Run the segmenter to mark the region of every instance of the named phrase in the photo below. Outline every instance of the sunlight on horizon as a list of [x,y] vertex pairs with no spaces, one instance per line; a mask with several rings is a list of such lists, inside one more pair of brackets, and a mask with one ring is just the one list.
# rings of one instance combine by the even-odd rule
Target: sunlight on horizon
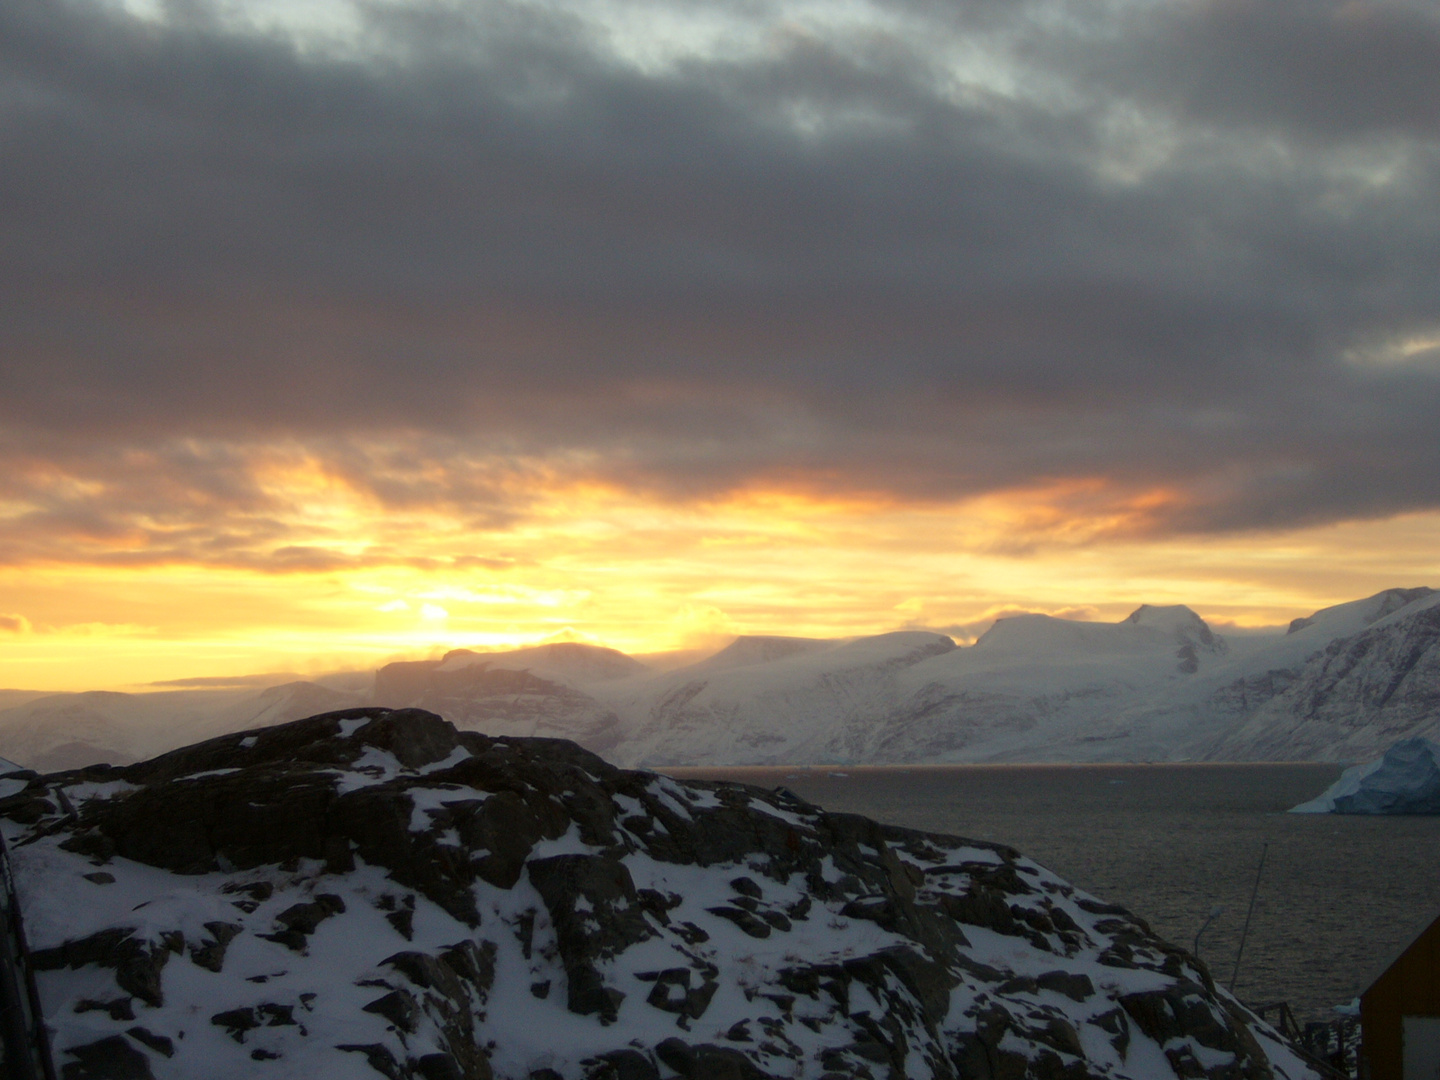
[[0,570],[0,687],[40,690],[118,689],[183,678],[371,668],[392,660],[437,656],[451,648],[500,649],[558,640],[578,640],[639,654],[722,646],[739,633],[845,638],[915,627],[936,630],[968,644],[998,615],[1027,611],[1115,622],[1141,604],[1188,604],[1223,632],[1284,625],[1297,616],[1388,588],[1440,583],[1440,513],[1264,534],[1158,539],[1116,537],[1106,514],[1063,516],[1063,501],[993,495],[952,505],[917,505],[754,490],[708,504],[673,505],[601,488],[562,487],[548,494],[524,521],[483,531],[433,509],[405,518],[363,505],[349,491],[334,489],[326,507],[322,484],[305,484],[307,522],[345,523],[328,547],[307,548],[314,564],[205,565],[179,558],[147,566],[58,560]]

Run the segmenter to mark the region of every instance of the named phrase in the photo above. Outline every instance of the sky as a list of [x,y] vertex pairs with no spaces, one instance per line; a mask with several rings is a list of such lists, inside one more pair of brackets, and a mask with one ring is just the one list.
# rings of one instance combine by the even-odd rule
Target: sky
[[924,626],[970,641],[997,615],[1021,610],[1114,621],[1141,603],[1186,603],[1230,633],[1271,625],[1391,586],[1440,585],[1440,19],[1435,4],[1312,0],[512,0],[508,1],[8,0],[0,6],[0,687],[115,688],[186,677],[362,666],[449,649],[579,639],[641,653],[721,644],[738,632],[837,637]]

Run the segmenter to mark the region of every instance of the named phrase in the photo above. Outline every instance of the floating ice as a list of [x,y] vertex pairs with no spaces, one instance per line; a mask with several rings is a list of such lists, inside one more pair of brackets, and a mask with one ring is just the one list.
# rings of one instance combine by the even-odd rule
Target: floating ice
[[1394,743],[1381,759],[1348,768],[1333,785],[1317,798],[1292,808],[1291,813],[1403,814],[1440,814],[1440,744],[1421,736]]

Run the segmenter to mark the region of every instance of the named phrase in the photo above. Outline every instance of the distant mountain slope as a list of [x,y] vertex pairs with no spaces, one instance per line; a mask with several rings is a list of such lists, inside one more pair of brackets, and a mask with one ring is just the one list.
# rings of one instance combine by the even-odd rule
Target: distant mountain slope
[[[1342,643],[1351,642],[1370,674],[1350,663],[1351,680],[1382,680],[1378,657],[1395,655],[1391,667],[1404,668],[1415,644],[1399,640],[1440,601],[1440,594],[1422,588],[1390,590],[1298,619],[1288,634],[1225,640],[1187,606],[1142,606],[1118,623],[1087,623],[1034,614],[1000,620],[971,648],[955,648],[939,635],[888,635],[831,645],[798,639],[743,639],[715,658],[662,677],[615,684],[614,693],[597,692],[623,720],[624,737],[606,748],[619,759],[638,764],[1075,760],[1167,760],[1343,757],[1370,750],[1409,730],[1431,705],[1424,658],[1384,708],[1385,723],[1371,735],[1310,725],[1303,740],[1270,731],[1288,717],[1288,689],[1311,676],[1327,649],[1348,657]],[[1355,694],[1330,665],[1330,684],[1309,686],[1310,713]],[[778,650],[759,646],[762,641],[796,643]]]
[[254,687],[153,692],[135,694],[101,691],[47,695],[0,712],[0,754],[40,771],[80,767],[97,762],[122,764],[212,735],[297,719],[317,712],[356,705],[364,695],[337,691],[303,680],[255,692]]
[[1136,736],[1149,731],[1132,714],[1145,711],[1157,698],[1167,701],[1183,691],[1199,672],[1209,672],[1225,661],[1229,647],[1190,608],[1142,606],[1120,623],[1086,623],[1033,614],[1000,620],[972,647],[932,658],[906,672],[901,684],[906,693],[903,705],[876,736],[874,756],[895,761],[1032,760],[1087,760],[1095,758],[1161,756]]
[[0,710],[6,709],[18,706],[41,697],[50,696],[50,692],[42,691],[35,691],[16,689],[0,689]]
[[1373,757],[1399,739],[1440,734],[1440,594],[1430,593],[1388,611],[1356,634],[1334,639],[1287,676],[1268,700],[1251,702],[1243,721],[1216,749],[1216,754],[1246,759],[1293,759],[1350,760]]
[[426,693],[444,692],[466,686],[480,673],[490,671],[527,672],[543,680],[576,685],[636,676],[649,671],[645,665],[617,650],[577,643],[562,642],[508,651],[481,653],[465,649],[451,650],[439,661],[398,662],[385,666],[376,673],[375,692],[377,700],[399,699]]
[[649,674],[646,666],[616,650],[575,643],[557,643],[493,654],[454,649],[438,661],[404,662],[388,665],[377,672],[374,701],[388,707],[419,707],[442,714],[462,728],[509,736],[571,738],[597,752],[610,752],[622,739],[620,717],[590,694],[585,688]]
[[102,691],[46,695],[0,712],[0,742],[4,755],[41,772],[81,766],[99,760],[128,764],[143,753],[143,731],[153,723],[188,728],[199,721],[200,711],[194,707],[194,695],[182,693],[139,695]]
[[1187,606],[1141,606],[1118,623],[1083,622],[1036,614],[1001,619],[970,648],[935,632],[905,631],[847,640],[748,635],[685,667],[653,667],[613,649],[567,642],[492,653],[456,649],[437,660],[389,664],[375,673],[373,693],[359,689],[354,677],[292,682],[255,692],[254,683],[140,694],[94,693],[43,696],[0,712],[0,754],[38,769],[72,767],[100,760],[123,763],[200,738],[351,706],[420,707],[445,716],[462,728],[499,736],[566,737],[627,765],[872,763],[1007,761],[1340,760],[1372,757],[1400,737],[1440,734],[1440,592],[1417,588],[1389,590],[1294,620],[1287,633],[1224,639]]
[[926,632],[900,632],[844,642],[799,642],[805,639],[761,639],[761,648],[751,646],[756,639],[741,639],[746,647],[724,651],[720,664],[707,661],[650,680],[612,688],[606,698],[626,721],[626,739],[611,752],[624,761],[677,765],[693,761],[728,761],[742,763],[848,760],[866,752],[870,735],[892,715],[902,697],[898,681],[905,668],[956,646],[947,636]]
[[742,635],[725,648],[693,665],[692,671],[714,671],[732,668],[747,667],[834,648],[837,643],[828,640],[798,637],[751,635]]

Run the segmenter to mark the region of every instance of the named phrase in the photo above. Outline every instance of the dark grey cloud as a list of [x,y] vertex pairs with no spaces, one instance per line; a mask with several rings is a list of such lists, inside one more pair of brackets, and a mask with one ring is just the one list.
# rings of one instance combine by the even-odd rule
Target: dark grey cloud
[[[693,57],[649,71],[622,62],[580,21],[521,5],[374,7],[356,49],[324,51],[192,14],[157,25],[85,2],[10,0],[0,10],[0,405],[9,498],[29,508],[0,556],[18,560],[47,533],[98,545],[142,527],[127,557],[248,558],[258,544],[298,568],[333,556],[287,541],[283,509],[253,479],[254,448],[279,439],[306,446],[385,505],[440,505],[502,529],[527,509],[510,472],[540,459],[677,499],[765,481],[939,499],[1076,477],[1104,477],[1118,497],[1160,485],[1185,495],[1134,527],[1209,531],[1373,516],[1440,504],[1440,370],[1420,345],[1405,359],[1393,347],[1440,334],[1440,198],[1435,121],[1440,21],[1429,5],[1229,2],[1145,6],[896,4],[904,27],[828,36],[776,26],[767,52]],[[969,43],[1010,71],[1012,91],[947,67],[948,45]],[[94,482],[66,488],[28,479],[58,471]],[[768,10],[749,4],[721,9],[754,21]]]
[[1268,3],[1263,0],[1206,0],[1195,3],[1163,6],[1140,26],[1111,43],[1124,51],[1110,50],[1095,74],[1099,79],[1134,78],[1133,88],[1151,102],[1175,107],[1189,116],[1242,127],[1273,126],[1285,132],[1335,140],[1388,134],[1433,139],[1440,131],[1440,14],[1433,4],[1363,0],[1307,0],[1303,3]]

